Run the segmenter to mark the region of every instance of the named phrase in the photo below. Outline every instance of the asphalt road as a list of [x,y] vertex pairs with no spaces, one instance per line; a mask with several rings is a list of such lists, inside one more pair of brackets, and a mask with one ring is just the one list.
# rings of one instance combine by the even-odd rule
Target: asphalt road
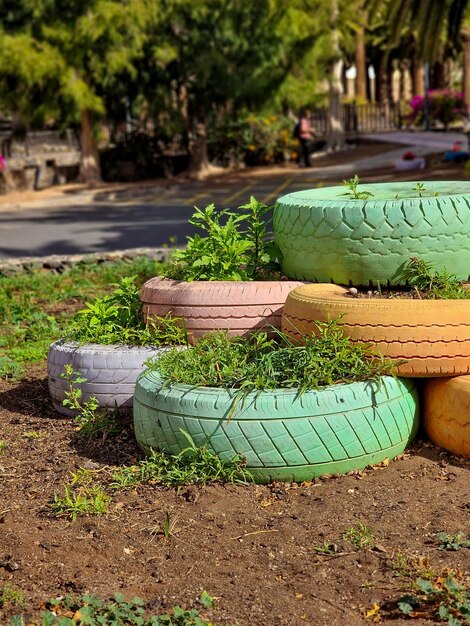
[[[102,191],[52,199],[41,204],[26,204],[0,210],[0,259],[50,255],[113,251],[142,247],[159,247],[172,241],[182,245],[194,229],[188,222],[194,205],[203,206],[213,202],[220,208],[238,206],[247,202],[251,194],[268,205],[285,193],[327,184],[338,184],[355,173],[385,166],[393,171],[393,161],[409,148],[419,155],[428,154],[441,148],[437,139],[445,146],[455,137],[443,134],[436,139],[435,134],[401,132],[393,134],[393,140],[405,146],[370,157],[359,159],[354,157],[354,151],[339,154],[333,165],[318,167],[313,162],[313,168],[307,170],[291,169],[268,176],[261,171],[246,175],[222,177],[218,182],[198,182],[181,184],[165,189],[157,186],[119,194]],[[390,141],[392,134],[384,134],[382,141]]]
[[0,213],[0,258],[6,259],[27,256],[43,256],[53,254],[69,254],[120,250],[141,247],[159,247],[172,241],[181,244],[185,242],[187,235],[193,233],[193,228],[188,222],[195,204],[201,207],[213,202],[219,207],[235,207],[247,202],[251,194],[265,203],[271,203],[278,197],[287,192],[316,186],[319,180],[307,174],[299,175],[292,174],[254,181],[235,181],[227,185],[212,187],[208,184],[192,183],[165,190],[156,189],[140,197],[103,199],[103,194],[97,194],[95,199],[88,194],[82,197],[54,200],[40,206],[23,206],[16,209],[5,210]]

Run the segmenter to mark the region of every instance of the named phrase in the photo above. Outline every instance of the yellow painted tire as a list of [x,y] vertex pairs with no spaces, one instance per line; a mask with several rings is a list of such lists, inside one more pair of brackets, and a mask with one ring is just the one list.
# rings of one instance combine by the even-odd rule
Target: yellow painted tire
[[470,299],[454,300],[432,300],[365,298],[354,298],[347,289],[333,284],[309,284],[295,289],[288,295],[283,312],[282,329],[293,338],[299,340],[303,334],[315,332],[315,322],[339,318],[345,334],[354,341],[372,344],[378,352],[397,361],[407,361],[397,366],[398,375],[404,377],[446,377],[470,373]]
[[425,384],[424,393],[424,427],[429,438],[436,444],[457,455],[470,458],[470,375],[429,381]]

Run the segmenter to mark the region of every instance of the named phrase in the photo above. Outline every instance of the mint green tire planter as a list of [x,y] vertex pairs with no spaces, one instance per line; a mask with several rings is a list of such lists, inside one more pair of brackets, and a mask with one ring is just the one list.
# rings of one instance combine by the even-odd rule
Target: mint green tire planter
[[415,191],[416,182],[359,185],[359,191],[369,191],[375,195],[366,200],[351,199],[345,186],[312,189],[288,194],[278,199],[274,212],[274,228],[275,240],[283,255],[281,264],[284,273],[292,279],[360,285],[393,284],[395,275],[400,266],[414,256],[431,263],[437,271],[445,270],[466,281],[470,274],[470,182],[454,181],[423,182],[425,191]]
[[247,467],[253,475],[255,482],[266,483],[273,481],[304,481],[326,474],[342,473],[363,468],[400,454],[413,439],[418,425],[418,404],[416,388],[412,380],[383,377],[379,383],[363,382],[336,385],[298,395],[297,390],[278,390],[250,394],[233,409],[234,396],[224,389],[193,387],[178,384],[165,386],[158,372],[146,371],[138,378],[134,398],[134,427],[138,443],[146,452],[151,448],[175,454],[187,447],[188,441],[181,431],[187,432],[198,446],[206,445],[226,461],[239,452],[247,459]]

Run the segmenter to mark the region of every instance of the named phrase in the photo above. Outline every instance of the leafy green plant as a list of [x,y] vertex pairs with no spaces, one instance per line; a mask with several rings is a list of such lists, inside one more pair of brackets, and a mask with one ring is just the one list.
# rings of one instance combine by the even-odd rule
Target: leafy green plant
[[204,233],[204,237],[198,234],[188,238],[187,249],[176,251],[173,256],[174,264],[169,267],[165,274],[169,278],[188,281],[209,280],[245,281],[272,277],[273,273],[279,275],[279,266],[275,259],[281,254],[273,242],[266,241],[267,233],[266,214],[272,209],[251,197],[249,203],[240,207],[236,213],[228,209],[217,211],[213,203],[204,209],[197,208],[189,221],[194,226]]
[[375,537],[372,529],[368,527],[363,523],[359,522],[358,526],[346,529],[342,535],[343,539],[349,541],[356,549],[373,548],[375,544]]
[[450,573],[445,577],[439,577],[432,581],[420,578],[415,581],[415,593],[406,595],[399,599],[398,607],[401,612],[412,617],[417,614],[442,623],[446,623],[450,626],[462,626],[470,621],[470,596],[467,589],[457,581],[454,574]]
[[[52,600],[46,603],[47,610],[41,612],[38,620],[28,617],[26,622],[24,617],[19,615],[12,618],[9,626],[62,626],[159,626],[210,626],[210,624],[201,617],[198,611],[193,609],[188,611],[176,605],[169,613],[158,615],[147,615],[145,609],[145,602],[136,596],[127,602],[122,594],[117,593],[112,600],[103,600],[88,594],[78,599],[74,599],[69,595]],[[200,600],[206,592],[202,592],[199,602],[204,606],[210,608]]]
[[398,284],[407,284],[419,293],[421,297],[432,299],[463,299],[470,298],[470,288],[466,288],[455,276],[445,271],[441,272],[435,271],[430,263],[416,257],[412,257],[407,263],[400,268],[394,278]]
[[11,606],[24,607],[26,603],[26,598],[24,593],[19,589],[15,587],[9,582],[5,582],[0,589],[0,608],[1,608],[7,605]]
[[439,541],[439,550],[446,551],[458,551],[463,548],[470,548],[470,540],[468,540],[463,532],[459,532],[455,534],[451,535],[441,532],[436,535]]
[[8,446],[5,440],[0,440],[0,455],[2,455],[6,450]]
[[73,491],[69,485],[64,484],[64,496],[54,493],[51,509],[53,515],[57,517],[67,517],[73,521],[80,515],[101,515],[107,512],[111,499],[102,488],[98,486],[84,485]]
[[418,182],[412,189],[413,191],[417,191],[419,195],[419,197],[423,197],[424,193],[429,193],[429,195],[436,197],[439,195],[439,192],[430,192],[425,188],[425,184],[420,182]]
[[338,547],[327,540],[325,540],[322,544],[318,546],[314,546],[312,549],[316,552],[320,553],[321,554],[330,556],[336,554],[338,551]]
[[78,309],[83,307],[83,299],[95,298],[109,292],[110,284],[115,283],[128,274],[136,275],[139,286],[145,280],[162,272],[164,265],[144,257],[130,261],[126,260],[99,264],[85,261],[59,273],[41,269],[23,270],[12,276],[0,276],[0,318],[2,322],[0,329],[0,378],[20,379],[24,376],[26,364],[45,359],[50,342],[60,337],[70,322],[71,315]]
[[375,195],[372,192],[363,190],[364,191],[358,191],[359,182],[359,178],[356,173],[355,177],[348,180],[344,180],[343,183],[350,190],[340,195],[349,196],[351,199],[366,200]]
[[164,354],[157,360],[148,362],[148,367],[159,372],[168,385],[178,383],[192,386],[221,387],[246,392],[279,388],[297,388],[300,394],[308,390],[339,383],[376,379],[385,374],[390,374],[395,369],[392,362],[377,355],[367,346],[353,343],[343,332],[337,320],[317,324],[318,335],[309,335],[303,338],[302,345],[293,342],[284,334],[279,332],[273,337],[269,337],[266,332],[258,332],[247,338],[230,338],[224,333],[207,334],[195,346],[183,351],[172,350]]
[[81,401],[82,395],[82,391],[79,385],[87,380],[78,372],[74,371],[72,365],[66,364],[64,367],[64,373],[60,376],[68,382],[69,390],[65,392],[65,397],[62,402],[63,406],[68,408],[75,412],[76,436],[89,439],[101,437],[103,441],[111,434],[121,432],[122,425],[119,419],[119,412],[117,406],[112,411],[100,408],[99,403],[96,397],[92,396],[85,402]]
[[205,447],[197,447],[188,433],[181,431],[188,441],[188,446],[176,455],[168,455],[151,449],[149,455],[137,465],[119,468],[112,476],[111,488],[122,489],[130,488],[143,483],[159,484],[174,487],[197,483],[204,484],[211,482],[247,483],[252,480],[251,474],[245,467],[245,459],[238,455],[228,461],[223,460]]
[[123,278],[111,294],[87,303],[84,309],[80,310],[65,333],[65,337],[69,340],[81,342],[91,342],[107,345],[114,344],[143,346],[148,345],[173,345],[187,343],[187,337],[182,321],[171,317],[157,318],[148,323],[144,321],[139,289],[135,283],[135,276]]

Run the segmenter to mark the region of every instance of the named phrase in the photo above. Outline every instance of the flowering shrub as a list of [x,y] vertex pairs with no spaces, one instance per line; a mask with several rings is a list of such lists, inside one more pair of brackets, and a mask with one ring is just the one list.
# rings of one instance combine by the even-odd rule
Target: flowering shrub
[[[452,90],[437,89],[429,91],[429,114],[431,121],[442,123],[446,129],[451,122],[466,114],[466,109],[463,94]],[[419,125],[424,124],[425,101],[424,97],[417,95],[412,98],[410,103],[411,109],[410,119],[414,124]]]
[[228,163],[244,163],[249,166],[276,163],[295,159],[298,148],[298,141],[292,137],[294,121],[287,117],[278,115],[262,116],[249,115],[246,117],[211,129],[209,139],[210,158],[224,165]]

